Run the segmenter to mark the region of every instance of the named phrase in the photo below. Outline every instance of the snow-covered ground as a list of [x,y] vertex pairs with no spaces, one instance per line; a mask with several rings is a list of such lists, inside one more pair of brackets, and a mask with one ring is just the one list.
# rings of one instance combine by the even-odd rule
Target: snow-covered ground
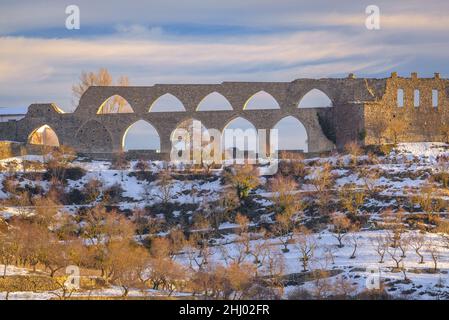
[[[358,292],[365,290],[367,277],[373,275],[371,271],[376,270],[375,274],[385,281],[387,292],[395,296],[417,299],[434,299],[441,296],[441,292],[448,294],[445,298],[449,300],[449,250],[439,235],[427,233],[426,237],[438,248],[438,271],[434,273],[429,272],[433,267],[429,245],[422,250],[425,260],[424,264],[418,263],[418,257],[410,246],[402,262],[409,282],[403,282],[404,274],[393,270],[394,263],[389,254],[385,253],[385,263],[379,263],[379,257],[375,250],[373,239],[383,234],[384,230],[364,230],[346,237],[344,248],[338,248],[336,239],[325,229],[313,236],[317,246],[308,270],[341,270],[340,274],[331,278],[344,277],[356,286]],[[438,189],[442,186],[429,181],[429,174],[438,170],[438,159],[449,157],[449,148],[445,143],[402,143],[386,157],[381,157],[377,163],[362,164],[369,171],[377,170],[380,174],[370,183],[379,189],[376,197],[367,197],[365,206],[385,208],[396,205],[397,197],[410,197],[418,193],[421,186],[431,183]],[[72,165],[81,167],[88,172],[78,181],[69,180],[65,191],[76,188],[81,189],[89,181],[93,179],[101,181],[104,189],[118,184],[124,191],[122,195],[127,199],[117,204],[122,210],[154,205],[160,202],[161,194],[156,181],[149,182],[143,179],[139,180],[132,169],[122,171],[111,169],[111,163],[106,161],[75,161]],[[366,183],[360,176],[359,172],[350,166],[350,156],[335,156],[305,160],[308,172],[303,182],[294,193],[315,193],[312,181],[325,162],[333,165],[332,172],[335,178],[334,192],[346,185],[362,189]],[[219,172],[214,172],[211,180],[197,179],[175,180],[171,190],[171,202],[181,204],[199,204],[217,200],[223,187],[219,178]],[[225,221],[218,228],[226,234],[215,240],[215,244],[211,249],[211,262],[222,264],[226,264],[225,255],[234,257],[240,253],[240,244],[236,243],[237,235],[228,232],[239,227],[234,221]],[[270,250],[277,253],[285,263],[283,273],[287,275],[301,272],[302,268],[299,258],[299,248],[293,244],[289,245],[290,252],[283,253],[281,241],[275,238],[266,240]],[[263,208],[273,204],[270,199],[273,195],[265,185],[255,191],[256,203]],[[32,208],[18,208],[9,204],[0,209],[0,215],[7,219],[14,215],[32,214]],[[47,299],[56,297],[51,293],[25,293],[18,292],[10,294],[9,299]],[[0,164],[15,163],[20,171],[22,159],[33,161],[43,161],[41,156],[27,156],[1,160]],[[97,292],[90,292],[92,296],[98,295],[107,296],[121,295],[120,288],[108,288]],[[49,181],[34,181],[24,177],[20,181],[21,186],[38,184],[46,191],[49,187]],[[313,290],[314,282],[310,281],[285,288],[285,297],[297,287]],[[249,226],[256,226],[261,222],[271,222],[270,213],[262,212]],[[7,275],[27,274],[27,270],[8,266]],[[351,236],[357,238],[358,246],[355,258],[351,259],[352,245],[349,240]],[[164,166],[163,162],[155,161],[150,163],[150,171],[156,173]],[[190,261],[187,253],[177,256],[177,260],[188,267]],[[80,205],[68,205],[62,208],[69,212],[75,212]],[[10,195],[0,188],[0,199],[7,199]],[[374,220],[378,219],[378,211],[366,212]],[[139,296],[143,294],[140,290],[132,290],[130,295]],[[251,240],[253,248],[265,240]],[[435,193],[434,196],[447,200],[444,194]],[[9,173],[3,172],[0,176],[0,180],[4,180]],[[358,161],[368,161],[368,156],[361,156]],[[247,256],[245,261],[252,262],[254,258]],[[178,217],[181,211],[174,211],[173,216]],[[136,162],[132,162],[129,167],[133,169]],[[148,291],[148,295],[160,293]],[[267,182],[266,177],[260,180]]]
[[[332,233],[326,231],[312,236],[315,249],[307,270],[341,270],[341,273],[328,279],[331,281],[338,277],[345,277],[356,288],[354,293],[361,292],[368,288],[367,280],[375,278],[386,284],[387,292],[396,297],[407,297],[411,299],[433,299],[442,292],[448,293],[445,299],[449,299],[449,250],[439,236],[435,234],[426,234],[426,245],[419,251],[424,257],[424,264],[419,264],[420,259],[411,246],[407,248],[405,257],[400,264],[406,271],[406,275],[410,282],[403,284],[404,274],[394,269],[395,263],[387,251],[384,255],[384,263],[379,263],[380,258],[376,251],[376,237],[385,235],[385,231],[380,230],[376,231],[364,231],[345,236],[343,241],[344,247],[339,249],[337,240]],[[284,265],[284,274],[294,274],[302,272],[302,266],[300,250],[296,244],[288,244],[289,253],[281,253],[283,246],[279,240],[272,239],[267,241],[271,251],[279,253],[280,258]],[[230,235],[221,240],[220,246],[213,246],[210,258],[211,262],[225,265],[231,260],[224,257],[228,255],[235,257],[241,255],[242,245],[234,241],[237,237]],[[297,285],[287,287],[284,295],[299,287],[312,290],[314,286],[314,280]],[[438,253],[437,272],[433,273],[434,266],[429,245],[437,247]],[[357,238],[358,247],[356,251],[355,258],[351,258],[353,246],[350,240],[353,236]],[[184,264],[189,265],[189,255],[183,254],[176,259]],[[255,240],[250,242],[252,249],[266,240]],[[248,255],[244,260],[249,263],[253,263],[254,257]],[[404,236],[411,236],[414,232],[409,232]],[[398,250],[395,255],[400,256]],[[443,284],[442,288],[437,286]]]

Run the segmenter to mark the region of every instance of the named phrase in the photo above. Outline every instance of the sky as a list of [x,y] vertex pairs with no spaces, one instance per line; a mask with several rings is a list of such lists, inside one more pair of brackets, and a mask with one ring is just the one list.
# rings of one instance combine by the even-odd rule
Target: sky
[[[82,71],[93,71],[105,66],[115,78],[127,74],[132,85],[152,85],[156,83],[219,83],[223,81],[291,81],[298,78],[342,77],[352,72],[361,77],[387,77],[394,70],[405,76],[416,70],[420,76],[430,76],[439,71],[444,78],[449,74],[447,55],[449,51],[449,2],[445,0],[348,1],[254,0],[228,0],[224,1],[184,0],[115,1],[55,0],[40,1],[0,0],[0,108],[25,108],[35,102],[53,102],[66,111],[74,110],[77,102],[72,97],[71,86],[77,82]],[[380,30],[367,30],[365,8],[372,3],[380,8]],[[65,24],[67,16],[65,10],[68,5],[77,5],[80,9],[80,30],[67,30]]]

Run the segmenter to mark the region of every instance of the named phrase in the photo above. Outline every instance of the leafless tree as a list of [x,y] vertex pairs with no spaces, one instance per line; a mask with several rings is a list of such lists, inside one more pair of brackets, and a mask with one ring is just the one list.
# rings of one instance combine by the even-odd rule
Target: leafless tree
[[395,263],[395,267],[397,270],[401,270],[401,264],[403,260],[403,257],[401,251],[398,246],[395,247],[390,245],[387,249],[387,252],[391,258],[394,262]]
[[331,199],[330,196],[330,190],[335,182],[335,178],[332,172],[332,168],[329,163],[325,163],[320,169],[318,169],[313,178],[310,182],[314,186],[315,190],[316,200],[315,198],[316,203],[323,214],[327,214],[328,212],[329,204]]
[[351,245],[353,249],[351,254],[349,258],[351,259],[355,259],[356,257],[356,253],[359,246],[360,237],[357,233],[351,232],[349,236],[348,237],[347,242]]
[[384,259],[389,243],[388,236],[379,234],[375,238],[371,240],[372,245],[374,246],[375,250],[379,257],[379,263],[384,263]]
[[430,245],[429,250],[434,267],[434,272],[436,273],[438,270],[438,262],[440,261],[441,257],[441,253],[440,248],[436,245]]
[[298,228],[295,232],[295,242],[297,247],[299,251],[299,259],[302,265],[303,271],[304,272],[308,271],[309,263],[314,256],[315,249],[317,248],[317,243],[315,238],[312,233],[308,230],[304,228]]
[[421,252],[424,246],[425,247],[427,242],[424,234],[420,232],[415,232],[410,238],[410,246],[412,247],[416,254],[419,258],[419,263],[422,264],[424,263],[424,256]]
[[167,205],[169,201],[170,201],[174,194],[173,187],[173,180],[171,175],[169,171],[168,170],[164,170],[159,173],[158,178],[157,184],[159,192],[159,193],[155,195],[159,198],[164,205]]
[[343,240],[343,239],[350,231],[352,227],[351,221],[346,216],[342,215],[337,215],[336,213],[332,219],[332,223],[331,228],[333,235],[338,241],[338,247],[340,248],[344,247]]
[[[80,82],[72,87],[73,99],[74,99],[73,103],[75,104],[81,97],[90,86],[110,86],[114,84],[113,79],[109,72],[106,68],[100,68],[97,73],[93,72],[82,72],[80,78]],[[111,104],[107,106],[107,110],[103,110],[102,109],[103,113],[108,113],[116,109],[119,113],[122,110],[124,105],[126,104],[126,100],[118,96],[116,96]],[[119,86],[129,86],[129,79],[125,76],[121,76],[116,83]]]

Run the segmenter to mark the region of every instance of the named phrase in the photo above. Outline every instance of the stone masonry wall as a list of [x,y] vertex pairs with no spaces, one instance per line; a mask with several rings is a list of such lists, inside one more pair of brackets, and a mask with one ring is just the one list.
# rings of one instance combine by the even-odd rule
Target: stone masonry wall
[[[0,140],[10,140],[27,143],[31,134],[42,125],[49,125],[57,134],[60,144],[71,146],[81,153],[103,156],[123,150],[123,138],[128,128],[138,120],[146,120],[154,126],[161,138],[161,154],[168,154],[171,149],[170,135],[184,120],[193,119],[200,120],[206,128],[224,129],[229,122],[238,117],[243,117],[249,121],[258,129],[271,129],[283,118],[289,116],[296,117],[305,127],[308,137],[308,150],[312,153],[319,153],[343,147],[347,142],[356,140],[368,144],[377,142],[380,135],[384,141],[391,140],[386,129],[380,131],[379,124],[387,128],[392,119],[399,118],[408,124],[401,137],[401,141],[422,141],[430,139],[441,139],[440,128],[448,118],[449,103],[447,97],[448,80],[443,80],[438,77],[427,79],[419,79],[415,74],[410,78],[400,78],[394,73],[390,79],[357,79],[351,75],[347,78],[299,79],[289,82],[224,82],[220,84],[163,85],[159,84],[149,87],[90,87],[82,97],[78,106],[73,113],[63,113],[55,104],[31,104],[24,119],[0,123]],[[231,103],[233,110],[227,111],[196,111],[197,107],[203,98],[213,92],[221,93]],[[279,103],[280,109],[258,110],[245,110],[245,103],[258,91],[264,91],[272,95]],[[333,108],[298,108],[299,101],[312,89],[319,89],[332,100]],[[150,108],[154,101],[166,93],[172,94],[182,102],[185,108],[185,112],[150,112]],[[121,95],[133,108],[134,113],[97,114],[100,107],[107,99],[115,95]],[[396,107],[397,88],[404,88],[405,104],[403,108]],[[421,106],[418,108],[411,105],[414,88],[421,90]],[[436,108],[431,108],[431,89],[438,89],[440,105]]]
[[[410,78],[398,77],[396,73],[393,73],[391,78],[387,79],[386,88],[385,92],[382,98],[376,101],[365,104],[364,114],[366,133],[365,144],[390,143],[394,143],[394,135],[396,132],[398,142],[411,142],[442,141],[446,140],[442,133],[449,124],[449,119],[448,80],[440,78],[438,73],[432,78],[419,78],[416,73],[412,73]],[[438,94],[438,106],[434,107],[432,104],[432,90],[437,90]],[[404,104],[402,107],[398,106],[398,89],[403,90]],[[419,106],[415,106],[414,102],[415,90],[419,90]]]

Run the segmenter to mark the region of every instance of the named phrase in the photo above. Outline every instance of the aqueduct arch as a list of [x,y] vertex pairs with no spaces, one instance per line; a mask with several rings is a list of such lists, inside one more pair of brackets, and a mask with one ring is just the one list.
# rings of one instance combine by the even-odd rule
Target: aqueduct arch
[[55,131],[49,126],[45,124],[34,130],[30,134],[27,141],[29,144],[47,146],[55,147],[60,146],[59,138],[58,137]]
[[[184,119],[197,119],[208,129],[216,129],[222,132],[227,123],[238,116],[246,119],[254,125],[256,129],[273,129],[278,122],[287,117],[295,117],[303,126],[307,133],[308,153],[324,152],[343,147],[345,143],[355,140],[366,141],[373,141],[376,107],[381,111],[383,117],[394,115],[405,117],[416,125],[423,121],[422,113],[431,95],[428,90],[439,90],[439,106],[428,112],[438,113],[435,120],[449,122],[449,104],[446,96],[449,87],[448,80],[439,77],[419,79],[415,74],[410,78],[401,78],[395,74],[390,78],[376,79],[348,77],[344,78],[298,79],[291,82],[225,82],[218,84],[158,84],[146,87],[90,87],[83,95],[74,113],[63,113],[55,104],[32,104],[23,119],[0,123],[0,139],[27,143],[30,133],[43,125],[47,125],[54,130],[61,144],[69,145],[81,153],[91,154],[92,157],[110,155],[123,149],[123,138],[128,128],[137,121],[142,120],[152,124],[160,137],[160,154],[169,154],[171,147],[170,135]],[[103,103],[113,96],[120,96],[129,103],[134,113],[118,113],[96,114]],[[415,89],[422,90],[422,108],[396,108],[396,91],[402,88],[406,97]],[[300,101],[312,90],[320,90],[332,103],[332,108],[320,108],[313,106],[306,108],[299,108]],[[246,106],[251,97],[261,92],[270,96],[277,102],[279,108],[249,110]],[[150,107],[163,96],[173,96],[184,106],[184,110],[175,112],[162,110],[151,112]],[[220,94],[230,104],[223,110],[217,110],[212,107],[205,110],[198,110],[203,100],[214,92]],[[412,133],[414,140],[425,139],[419,131],[415,130]],[[432,126],[437,130],[438,126]]]

